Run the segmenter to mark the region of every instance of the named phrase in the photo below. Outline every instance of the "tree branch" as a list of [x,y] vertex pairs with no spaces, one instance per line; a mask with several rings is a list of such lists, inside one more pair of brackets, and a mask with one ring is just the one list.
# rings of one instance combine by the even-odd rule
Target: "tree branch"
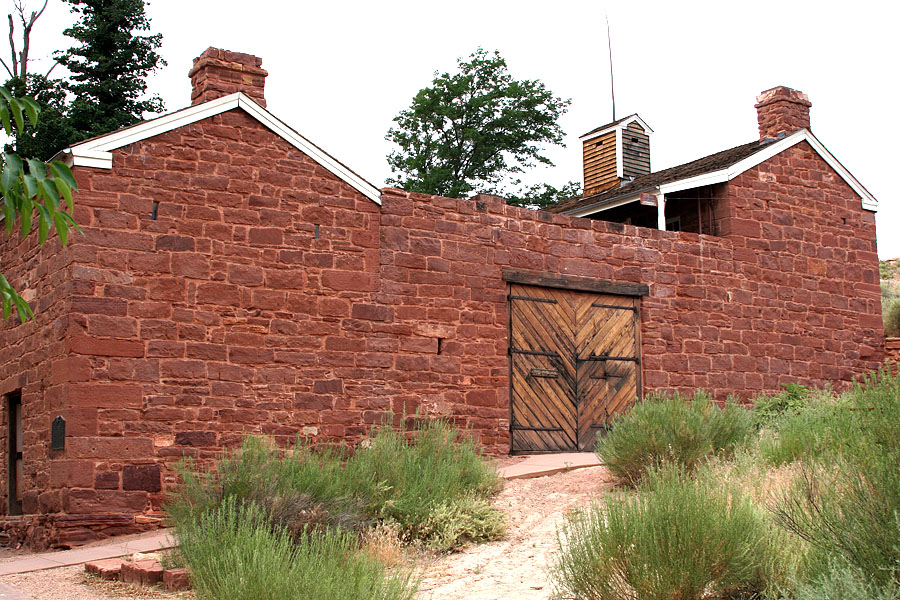
[[54,63],[46,73],[44,77],[49,79],[50,74],[53,70],[57,66],[61,63],[57,59]]
[[12,62],[13,70],[12,77],[18,77],[18,66],[17,59],[14,36],[14,22],[12,13],[8,14],[9,28],[9,40],[12,57]]
[[13,74],[9,67],[6,63],[2,58],[0,58],[0,62],[7,71],[9,73],[10,77],[13,77]]
[[42,15],[47,6],[49,0],[45,0],[45,1],[41,9],[37,13],[33,12],[31,13],[31,17],[28,24],[28,28],[29,34],[31,28],[36,20]]

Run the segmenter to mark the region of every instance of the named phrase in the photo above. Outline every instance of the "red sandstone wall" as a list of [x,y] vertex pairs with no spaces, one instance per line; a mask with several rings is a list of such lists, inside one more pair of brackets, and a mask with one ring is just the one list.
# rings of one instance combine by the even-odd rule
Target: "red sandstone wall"
[[900,338],[885,338],[885,359],[896,363],[900,363]]
[[65,376],[65,331],[67,324],[67,298],[72,289],[69,265],[71,258],[70,248],[62,249],[57,237],[50,238],[43,247],[39,246],[36,231],[22,240],[17,230],[0,243],[0,254],[3,258],[0,269],[24,298],[29,301],[36,314],[35,320],[21,324],[14,315],[0,326],[0,442],[0,513],[7,513],[8,418],[5,394],[18,390],[22,390],[23,416],[23,439],[29,459],[24,462],[24,489],[22,507],[24,513],[55,512],[62,508],[54,494],[39,494],[54,484],[46,458],[50,455],[50,412],[63,408],[54,403],[54,396],[60,388]]
[[[76,169],[80,185],[76,214],[86,233],[72,243],[70,272],[43,285],[68,297],[69,314],[60,330],[45,329],[36,339],[66,339],[62,385],[37,387],[27,403],[43,407],[42,428],[64,407],[70,425],[66,451],[51,456],[43,445],[28,446],[25,462],[46,475],[29,481],[32,496],[44,490],[43,511],[106,515],[156,511],[173,476],[168,467],[184,454],[206,457],[256,431],[291,440],[297,433],[318,440],[357,439],[387,410],[452,414],[470,426],[491,452],[508,449],[507,303],[501,268],[510,267],[650,284],[641,308],[645,391],[708,389],[719,398],[734,393],[747,398],[791,380],[814,385],[844,381],[880,363],[881,350],[873,217],[840,181],[821,176],[806,147],[771,160],[725,186],[719,214],[729,238],[659,231],[517,209],[495,201],[454,200],[385,190],[383,208],[360,195],[238,110],[116,151],[113,170]],[[20,372],[17,353],[4,354],[7,377]],[[765,182],[775,176],[783,191],[771,193]]]
[[860,199],[805,141],[737,177],[727,185],[726,199],[733,216],[723,222],[723,234],[733,241],[740,274],[748,280],[742,291],[756,296],[763,312],[746,315],[757,322],[757,334],[744,341],[758,357],[757,368],[772,375],[764,382],[768,389],[778,373],[817,381],[846,381],[867,368],[874,368],[882,360],[884,341],[874,213],[862,209]]
[[[649,284],[651,294],[641,302],[644,391],[692,391],[704,387],[720,400],[733,393],[745,399],[795,380],[815,386],[844,382],[880,364],[882,337],[878,284],[874,242],[874,221],[850,190],[834,181],[818,207],[809,201],[816,191],[788,180],[783,189],[794,197],[777,196],[791,205],[809,232],[789,223],[765,223],[768,216],[749,212],[743,207],[757,203],[752,176],[736,181],[727,204],[733,234],[727,238],[660,231],[523,210],[493,202],[482,203],[483,213],[469,200],[435,199],[393,191],[385,194],[382,223],[384,289],[398,290],[390,302],[410,307],[396,315],[414,324],[427,308],[440,320],[478,318],[464,342],[473,346],[460,354],[463,373],[487,388],[477,392],[485,406],[507,410],[505,287],[499,275],[503,266]],[[755,234],[770,236],[772,242],[747,238],[752,224],[748,216],[759,222]],[[760,166],[760,172],[778,168],[782,159],[773,159]],[[815,240],[815,259],[803,258],[814,247],[800,240]],[[848,226],[835,216],[835,205],[848,220]],[[497,413],[498,431],[508,425]],[[823,216],[803,217],[820,210]]]
[[[50,473],[48,478],[28,481],[31,490],[47,490],[43,512],[123,514],[158,510],[172,473],[159,467],[188,454],[211,455],[214,448],[234,444],[247,433],[259,432],[293,438],[298,432],[325,439],[358,438],[391,402],[379,395],[377,378],[356,355],[366,348],[372,330],[369,298],[377,287],[379,208],[238,110],[117,151],[113,170],[75,169],[80,185],[75,214],[86,235],[73,238],[69,250],[73,264],[63,280],[47,279],[38,294],[51,299],[54,287],[67,298],[69,313],[61,328],[44,330],[37,338],[54,337],[67,354],[55,380],[63,384],[24,396],[29,409],[53,407],[42,423],[44,444],[29,443],[25,456],[28,467]],[[48,454],[49,422],[57,413],[67,417],[69,435],[65,452]],[[24,351],[4,348],[6,373],[26,372]],[[361,384],[340,380],[352,368]],[[42,320],[54,318],[42,300]],[[46,266],[26,265],[40,276]],[[153,202],[158,202],[158,219],[152,220]]]

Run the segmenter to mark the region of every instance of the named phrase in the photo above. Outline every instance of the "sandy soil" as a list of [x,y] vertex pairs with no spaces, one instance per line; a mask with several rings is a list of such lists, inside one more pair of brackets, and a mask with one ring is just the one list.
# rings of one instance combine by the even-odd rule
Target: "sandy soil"
[[500,598],[514,598],[518,600],[546,600],[552,592],[548,579],[547,567],[557,545],[556,531],[569,509],[587,505],[613,486],[613,479],[604,467],[592,467],[540,478],[509,481],[494,504],[508,516],[508,530],[505,539],[497,542],[471,546],[459,552],[438,558],[426,566],[417,599],[426,600],[492,600]]
[[[546,600],[551,594],[547,568],[557,544],[556,531],[569,509],[586,505],[614,486],[612,478],[603,466],[575,470],[547,477],[508,481],[494,504],[508,516],[507,536],[502,541],[471,546],[452,554],[424,559],[421,565],[423,576],[417,598],[421,600],[494,600],[498,598],[514,598],[518,600]],[[174,594],[159,590],[103,581],[86,575],[82,565],[2,577],[0,581],[38,600],[105,600],[126,598],[147,599],[189,600],[195,597],[189,592]],[[0,561],[24,555],[20,552],[0,557]]]

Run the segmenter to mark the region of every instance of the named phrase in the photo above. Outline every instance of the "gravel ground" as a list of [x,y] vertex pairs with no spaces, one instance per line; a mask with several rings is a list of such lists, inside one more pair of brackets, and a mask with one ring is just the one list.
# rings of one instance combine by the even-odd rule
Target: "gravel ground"
[[[509,481],[494,503],[507,515],[508,530],[505,538],[497,542],[470,546],[459,552],[424,560],[422,567],[423,576],[417,598],[421,600],[494,600],[498,598],[514,598],[518,600],[547,600],[551,593],[547,568],[557,544],[556,531],[568,510],[588,504],[614,486],[612,478],[604,467],[591,467],[544,477]],[[143,599],[194,600],[191,592],[169,593],[160,590],[104,581],[86,575],[82,565],[2,577],[0,583],[9,585],[37,600],[105,600],[126,598]],[[9,553],[0,560],[22,557],[23,553]]]
[[507,536],[501,541],[471,546],[462,551],[441,557],[426,566],[417,599],[425,600],[494,600],[498,598],[514,598],[518,600],[546,600],[551,594],[547,568],[557,545],[556,531],[569,509],[586,505],[613,487],[613,479],[604,467],[591,467],[544,477],[509,481],[494,504],[508,516]]
[[0,582],[14,587],[17,591],[30,595],[36,600],[94,600],[127,599],[155,600],[159,599],[176,600],[194,600],[194,595],[190,592],[171,593],[155,588],[145,588],[122,583],[105,581],[85,574],[83,565],[82,565],[1,577]]

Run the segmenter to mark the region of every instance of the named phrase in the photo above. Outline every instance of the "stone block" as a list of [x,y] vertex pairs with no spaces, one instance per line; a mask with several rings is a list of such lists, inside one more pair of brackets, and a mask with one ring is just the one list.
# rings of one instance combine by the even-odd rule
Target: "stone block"
[[109,559],[85,563],[85,572],[89,574],[97,576],[105,580],[115,581],[120,579],[120,574],[124,561],[120,559]]
[[138,466],[132,465],[127,465],[123,468],[122,477],[122,486],[124,490],[129,490],[133,491],[138,490],[150,492],[157,492],[162,491],[160,466],[155,464]]
[[163,585],[164,589],[171,592],[191,590],[191,585],[188,572],[185,568],[179,568],[177,569],[166,569],[163,574]]
[[130,562],[125,561],[121,563],[120,579],[122,582],[137,585],[150,586],[162,583],[164,570],[158,561],[154,560],[145,559]]

